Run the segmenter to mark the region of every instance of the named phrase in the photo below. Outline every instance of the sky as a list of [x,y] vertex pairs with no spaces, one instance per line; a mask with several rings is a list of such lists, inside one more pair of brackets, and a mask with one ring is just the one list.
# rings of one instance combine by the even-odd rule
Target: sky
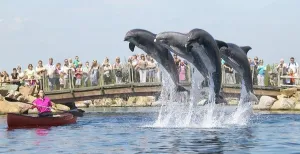
[[[249,45],[253,48],[248,52],[248,56],[252,58],[255,56],[264,59],[265,63],[276,63],[283,57],[287,63],[292,55],[296,61],[300,62],[300,57],[297,45],[300,43],[300,1],[296,0],[253,0],[249,1],[233,0],[192,0],[188,1],[174,0],[91,0],[28,0],[24,1],[10,0],[0,0],[0,69],[11,72],[12,68],[21,65],[24,70],[30,62],[36,67],[38,60],[43,60],[46,64],[50,56],[53,57],[55,62],[62,62],[66,58],[73,58],[78,55],[81,61],[91,61],[95,59],[102,63],[105,57],[109,57],[113,62],[118,55],[123,61],[133,54],[128,47],[128,42],[123,41],[126,32],[132,29],[139,28],[148,30],[154,33],[159,33],[165,31],[174,31],[186,33],[195,28],[203,29],[210,33],[214,38],[230,43],[234,43],[241,46]],[[136,49],[136,53],[142,53],[143,51]]]

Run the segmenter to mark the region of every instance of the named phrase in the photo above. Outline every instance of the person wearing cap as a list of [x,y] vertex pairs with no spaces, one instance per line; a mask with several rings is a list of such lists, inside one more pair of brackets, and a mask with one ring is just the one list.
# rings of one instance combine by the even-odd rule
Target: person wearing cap
[[75,73],[76,80],[75,84],[76,88],[79,88],[81,85],[81,81],[83,73],[82,67],[82,63],[80,62],[78,62],[78,68],[76,68]]
[[120,57],[117,57],[115,63],[113,65],[113,69],[115,73],[116,80],[116,84],[118,84],[122,83],[122,67],[123,69],[121,62],[120,61]]

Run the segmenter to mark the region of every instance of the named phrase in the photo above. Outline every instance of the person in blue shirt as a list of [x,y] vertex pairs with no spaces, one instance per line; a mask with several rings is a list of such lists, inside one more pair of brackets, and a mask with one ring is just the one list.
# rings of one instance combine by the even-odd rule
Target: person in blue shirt
[[259,60],[259,64],[257,68],[258,72],[257,78],[258,82],[259,87],[260,86],[264,86],[264,79],[266,67],[267,66],[263,65],[263,60]]

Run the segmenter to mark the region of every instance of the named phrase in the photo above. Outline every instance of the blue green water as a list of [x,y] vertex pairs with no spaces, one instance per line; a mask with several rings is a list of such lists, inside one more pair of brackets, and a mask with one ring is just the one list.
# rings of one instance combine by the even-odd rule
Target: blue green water
[[[66,126],[52,127],[46,129],[40,128],[7,130],[6,116],[0,116],[0,153],[26,153],[30,154],[37,153],[87,153],[169,153],[240,153],[300,153],[300,114],[289,112],[284,113],[254,112],[247,125],[231,125],[224,127],[209,128],[185,127],[173,128],[175,127],[152,127],[158,116],[159,108],[148,108],[105,108],[89,109],[84,117],[78,119],[78,123]],[[225,107],[225,111],[231,113],[234,107]]]

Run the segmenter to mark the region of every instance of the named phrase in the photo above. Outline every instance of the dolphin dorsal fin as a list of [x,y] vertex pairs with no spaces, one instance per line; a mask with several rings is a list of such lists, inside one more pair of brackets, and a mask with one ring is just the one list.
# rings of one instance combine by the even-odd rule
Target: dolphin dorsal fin
[[217,44],[219,49],[222,47],[227,47],[228,49],[228,47],[227,43],[223,42],[225,41],[215,40]]
[[243,50],[246,55],[247,55],[248,51],[252,49],[250,46],[241,46],[240,48]]

